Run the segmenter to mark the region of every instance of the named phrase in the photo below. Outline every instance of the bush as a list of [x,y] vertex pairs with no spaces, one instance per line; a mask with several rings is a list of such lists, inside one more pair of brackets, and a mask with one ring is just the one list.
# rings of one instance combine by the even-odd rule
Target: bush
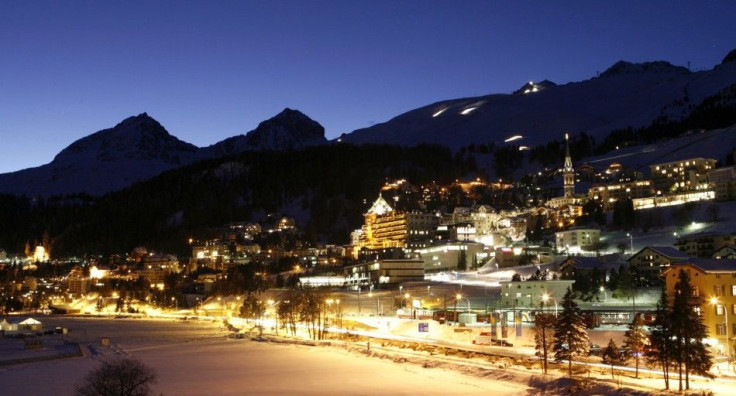
[[152,391],[150,387],[156,380],[156,375],[153,369],[147,366],[138,360],[130,358],[125,358],[111,362],[102,362],[101,366],[91,371],[84,379],[81,383],[76,386],[75,394],[78,396],[143,396],[150,395]]

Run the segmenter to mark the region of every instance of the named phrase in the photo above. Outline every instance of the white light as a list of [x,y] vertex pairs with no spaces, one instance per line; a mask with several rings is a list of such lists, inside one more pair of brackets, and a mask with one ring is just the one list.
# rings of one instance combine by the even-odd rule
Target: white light
[[519,146],[519,150],[521,151],[525,150],[529,150],[529,147],[527,146]]
[[435,117],[437,117],[447,110],[447,108],[442,108],[444,109],[441,109],[436,112],[432,115],[433,119]]
[[478,108],[476,107],[471,107],[464,110],[459,114],[464,115],[466,115],[470,113],[476,109]]
[[515,141],[516,140],[521,139],[524,137],[521,135],[515,135],[506,139],[504,142],[508,143],[509,142]]

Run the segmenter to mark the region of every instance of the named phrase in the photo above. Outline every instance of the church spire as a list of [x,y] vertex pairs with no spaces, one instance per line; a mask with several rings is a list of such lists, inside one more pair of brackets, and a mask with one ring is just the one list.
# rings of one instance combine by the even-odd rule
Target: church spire
[[575,189],[574,185],[575,173],[572,163],[569,146],[569,136],[566,132],[565,137],[565,156],[563,170],[563,185],[564,197],[569,198],[574,197],[575,192],[574,189]]

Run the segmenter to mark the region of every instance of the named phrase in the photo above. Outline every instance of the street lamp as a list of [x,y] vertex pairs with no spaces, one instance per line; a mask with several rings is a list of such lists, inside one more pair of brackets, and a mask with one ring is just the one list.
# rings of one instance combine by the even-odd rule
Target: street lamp
[[557,315],[558,308],[557,303],[557,301],[547,293],[544,293],[542,296],[542,300],[545,305],[550,299],[554,302],[555,311],[554,312],[556,317]]
[[604,286],[600,286],[600,289],[599,289],[604,295],[604,302],[607,302],[607,294]]
[[633,242],[633,235],[629,233],[626,233],[627,237],[629,237],[630,241],[630,247],[632,255],[634,253]]
[[470,303],[468,298],[462,296],[462,294],[458,293],[456,296],[456,300],[459,301],[462,299],[465,299],[467,302],[467,311],[469,314],[470,310]]
[[[728,318],[728,310],[724,304],[723,308],[725,316],[725,324],[726,346],[726,352],[729,366],[730,368],[731,354],[731,350],[729,337]],[[710,300],[711,305],[714,305],[717,315],[717,310],[720,303],[717,297],[712,297]]]

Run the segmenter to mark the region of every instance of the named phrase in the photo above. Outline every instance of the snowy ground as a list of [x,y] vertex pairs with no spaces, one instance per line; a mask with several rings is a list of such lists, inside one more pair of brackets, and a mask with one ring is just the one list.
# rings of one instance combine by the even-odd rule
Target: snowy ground
[[[59,324],[73,329],[66,337],[82,342],[91,352],[84,357],[54,360],[0,367],[0,379],[3,394],[36,395],[72,395],[75,384],[102,360],[113,359],[122,356],[132,356],[155,368],[160,378],[154,389],[157,394],[174,395],[308,394],[342,394],[346,395],[383,394],[399,395],[486,394],[492,391],[504,394],[527,394],[529,388],[523,384],[478,378],[442,369],[431,369],[409,364],[398,365],[390,360],[364,358],[344,349],[258,342],[230,338],[220,323],[203,323],[124,319],[88,319],[46,318],[43,324],[48,327]],[[100,337],[110,337],[110,347],[100,346]]]

